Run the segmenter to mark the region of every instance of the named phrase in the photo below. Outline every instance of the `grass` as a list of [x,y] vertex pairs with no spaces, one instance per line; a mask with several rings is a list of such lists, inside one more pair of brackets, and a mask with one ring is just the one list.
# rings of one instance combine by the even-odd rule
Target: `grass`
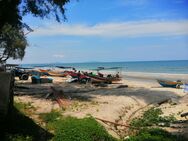
[[32,106],[31,102],[26,103],[18,102],[14,102],[14,107],[17,109],[22,113],[27,115],[31,115],[33,112],[34,111],[37,109],[33,106]]
[[163,126],[169,126],[170,124],[171,123],[176,120],[174,116],[160,116],[163,114],[161,109],[152,107],[153,108],[151,108],[144,112],[142,117],[133,119],[130,125],[139,129],[136,133],[135,131],[136,134],[131,136],[130,138],[126,139],[126,141],[186,141],[186,139],[185,138],[181,136],[173,135],[165,130],[160,128],[155,128],[163,123]]
[[63,117],[60,112],[56,111],[51,111],[50,113],[40,114],[40,117],[45,124],[46,126],[42,128],[41,125],[38,124],[32,119],[27,116],[31,116],[33,108],[31,104],[32,103],[15,103],[15,104],[11,120],[7,121],[4,126],[5,127],[1,135],[0,134],[0,139],[3,141],[48,141],[46,140],[55,141],[113,141],[117,140],[110,135],[109,135],[105,128],[99,124],[96,120],[90,117],[81,119],[79,119],[71,117]]
[[131,138],[126,139],[126,141],[186,141],[186,139],[181,136],[172,135],[172,134],[162,129],[158,128],[146,128],[141,130],[140,130],[138,134],[134,136],[129,137]]
[[145,111],[142,117],[140,118],[136,118],[132,120],[131,125],[131,126],[135,127],[139,127],[154,126],[162,125],[165,126],[169,126],[171,122],[175,121],[176,120],[174,116],[173,115],[169,116],[161,116],[163,113],[161,109],[159,108],[155,108],[153,107],[149,109],[150,110]]
[[[35,124],[37,123],[26,115],[31,115],[31,111],[32,107],[31,103],[15,103],[15,108],[13,109],[13,113],[12,118],[8,121],[4,123],[4,127],[6,127],[0,134],[0,139],[3,141],[62,141],[118,141],[110,135],[108,133],[103,126],[98,123],[94,118],[90,117],[80,119],[72,117],[66,117],[62,116],[60,112],[56,111],[52,111],[49,113],[39,114],[41,119],[46,126],[42,128],[41,125]],[[133,119],[130,126],[137,127],[141,127],[136,133],[123,141],[187,141],[183,137],[174,135],[162,129],[158,128],[152,128],[157,126],[161,123],[163,123],[167,126],[176,119],[172,116],[162,116],[162,111],[158,108],[151,108],[143,113],[143,117]]]
[[114,141],[117,140],[110,135],[107,132],[104,128],[104,127],[99,124],[96,120],[90,117],[81,119],[76,118],[72,117],[63,117],[58,114],[58,112],[54,111],[50,112],[52,113],[42,114],[41,117],[46,123],[47,121],[47,128],[54,131],[54,136],[52,140],[55,141],[64,141]]

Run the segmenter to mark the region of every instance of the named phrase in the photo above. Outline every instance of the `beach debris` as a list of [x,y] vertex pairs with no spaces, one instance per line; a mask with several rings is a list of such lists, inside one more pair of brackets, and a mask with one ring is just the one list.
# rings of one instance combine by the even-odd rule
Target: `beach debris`
[[157,103],[158,105],[162,105],[162,104],[171,102],[173,101],[169,98],[164,100],[163,100]]
[[118,88],[128,88],[128,85],[120,85],[118,86],[116,87]]
[[54,93],[50,92],[52,93],[48,93],[45,95],[45,99],[47,99]]
[[136,131],[140,130],[140,127],[134,127],[128,124],[118,123],[119,122],[115,120],[115,122],[103,119],[96,117],[94,117],[95,119],[100,121],[104,123],[109,126],[109,129],[113,131],[121,138],[125,136],[126,135],[128,135],[129,129],[131,129],[133,133],[133,130]]
[[108,85],[109,84],[101,83],[97,83],[99,84],[95,84],[94,86],[99,87],[107,87]]
[[128,136],[124,137],[124,140],[126,140],[130,138],[131,137]]
[[127,123],[130,123],[135,116],[135,115],[141,111],[142,111],[147,108],[154,103],[148,103],[148,104],[137,109],[133,112],[131,114],[127,119]]
[[32,83],[32,84],[36,84],[47,83],[53,83],[53,79],[51,78],[46,77],[42,77],[42,78],[39,76],[34,75],[34,76],[31,77]]
[[76,78],[68,78],[65,82],[71,83],[76,82],[79,80]]
[[94,117],[95,119],[101,121],[105,123],[109,123],[112,124],[117,127],[118,126],[122,126],[135,129],[139,129],[137,127],[133,127],[127,124],[122,124],[115,122],[103,119],[96,117]]
[[181,117],[185,117],[187,120],[188,112],[185,113],[181,114]]
[[15,88],[22,89],[31,89],[29,87],[23,86],[15,86]]
[[55,99],[59,105],[60,107],[65,108],[70,105],[71,101],[70,103],[71,97],[70,96],[66,97],[68,96],[65,96],[63,90],[58,90],[53,87],[51,87],[52,93]]

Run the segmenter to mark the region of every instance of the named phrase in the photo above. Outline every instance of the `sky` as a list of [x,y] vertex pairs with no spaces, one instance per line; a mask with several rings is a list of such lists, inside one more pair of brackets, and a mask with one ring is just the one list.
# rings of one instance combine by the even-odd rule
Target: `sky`
[[30,64],[31,63],[58,63],[93,62],[111,62],[134,61],[144,61],[167,60],[188,60],[188,0],[78,0],[71,0],[71,2],[65,6],[66,10],[65,14],[67,18],[67,21],[60,23],[56,22],[52,16],[51,19],[43,19],[35,18],[30,15],[24,16],[23,21],[29,25],[33,30],[35,31],[27,35],[29,45],[26,50],[26,55],[22,61],[17,61],[9,60],[9,62],[24,63]]

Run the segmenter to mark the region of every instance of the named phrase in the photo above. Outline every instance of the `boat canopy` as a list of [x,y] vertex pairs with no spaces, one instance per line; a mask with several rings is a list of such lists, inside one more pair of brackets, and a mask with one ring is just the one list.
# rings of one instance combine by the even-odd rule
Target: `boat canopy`
[[64,69],[68,69],[72,68],[73,70],[74,67],[60,66],[55,66],[58,68]]
[[26,69],[24,70],[29,69],[35,69],[33,68],[20,67],[16,67],[14,68],[21,69]]
[[103,70],[112,70],[113,69],[117,70],[118,69],[122,69],[124,67],[111,67],[107,68],[103,67],[99,67],[95,69],[91,69],[94,70],[98,71]]

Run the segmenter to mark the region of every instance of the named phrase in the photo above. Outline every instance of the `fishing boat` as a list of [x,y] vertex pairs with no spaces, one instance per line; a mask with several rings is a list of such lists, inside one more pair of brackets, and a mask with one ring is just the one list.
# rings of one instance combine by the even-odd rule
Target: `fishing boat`
[[[90,73],[85,73],[83,74],[91,78],[91,80],[93,80],[95,82],[102,82],[112,84],[110,83],[118,82],[122,80],[122,76],[121,78],[119,72],[121,71],[121,67],[115,67],[107,68],[103,67],[99,67],[96,69],[91,69],[98,72],[96,73],[98,74]],[[99,71],[106,70],[114,70],[115,68],[116,72],[117,70],[116,75],[108,74],[104,74],[107,76],[103,76],[105,75],[103,74]]]
[[109,81],[105,78],[107,77],[101,77],[103,76],[96,75],[92,73],[90,73],[84,72],[83,74],[89,78],[90,78],[92,84],[93,83],[111,83],[111,81]]
[[69,74],[63,72],[59,72],[49,71],[47,72],[50,76],[59,77],[65,77]]
[[40,69],[38,70],[45,75],[47,75],[57,77],[66,77],[68,74],[65,72],[54,71],[50,70]]
[[39,69],[39,71],[43,73],[46,73],[50,70],[44,69]]
[[164,87],[178,88],[181,86],[179,85],[183,85],[183,82],[179,80],[175,81],[163,80],[157,80],[160,85]]
[[122,79],[119,77],[114,76],[110,75],[107,75],[106,77],[93,74],[94,73],[84,73],[84,75],[85,75],[91,79],[91,82],[96,83],[106,83],[110,84],[114,82],[120,81]]
[[64,66],[56,66],[57,68],[64,69],[74,69],[76,68]]

